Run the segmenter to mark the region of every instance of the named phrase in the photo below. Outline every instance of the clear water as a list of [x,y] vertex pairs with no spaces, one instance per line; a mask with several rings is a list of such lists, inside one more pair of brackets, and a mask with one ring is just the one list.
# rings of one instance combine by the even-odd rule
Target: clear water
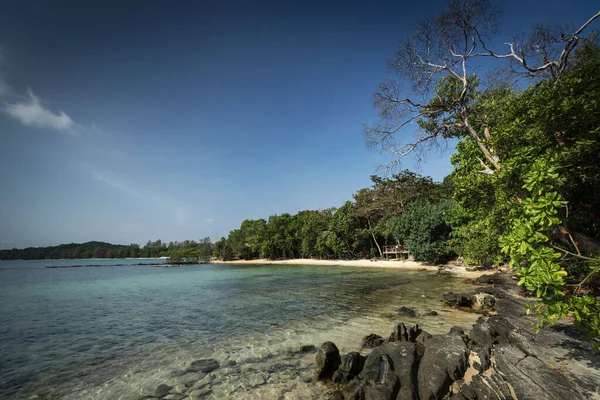
[[[432,273],[383,269],[303,266],[248,266],[212,265],[166,268],[133,265],[141,260],[42,260],[36,261],[0,261],[0,398],[135,399],[153,392],[159,383],[176,384],[170,372],[187,367],[192,360],[215,357],[222,365],[235,360],[236,365],[215,371],[211,397],[217,398],[318,398],[324,388],[307,382],[315,354],[298,354],[299,346],[333,340],[343,352],[358,350],[362,336],[372,332],[386,336],[397,321],[416,322],[432,333],[443,331],[454,325],[469,326],[477,316],[450,311],[439,302],[441,294],[465,285],[460,278],[437,277]],[[423,311],[437,310],[440,316],[414,318],[398,317],[394,310],[403,305]],[[52,265],[103,264],[99,267],[73,268],[45,268]]]

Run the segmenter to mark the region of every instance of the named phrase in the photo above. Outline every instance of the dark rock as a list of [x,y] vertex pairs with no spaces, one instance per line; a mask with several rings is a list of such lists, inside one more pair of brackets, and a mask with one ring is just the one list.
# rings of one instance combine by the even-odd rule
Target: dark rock
[[414,344],[409,342],[396,342],[385,344],[375,349],[367,358],[363,369],[357,378],[351,381],[344,390],[344,399],[407,399],[412,400],[417,398],[416,374],[417,370],[417,357]]
[[469,308],[473,306],[475,300],[473,295],[465,293],[456,293],[450,292],[443,295],[442,298],[443,302],[452,307],[467,307]]
[[426,312],[422,315],[425,316],[438,316],[439,314],[438,312],[431,310],[430,310]]
[[449,334],[462,336],[464,335],[464,331],[462,327],[455,326],[450,329]]
[[505,282],[504,277],[502,274],[498,273],[494,274],[490,274],[482,275],[474,279],[473,282],[475,284],[486,284],[493,285],[502,284]]
[[340,383],[346,383],[350,381],[359,374],[362,370],[364,365],[365,357],[357,352],[351,352],[341,357],[341,363],[337,371],[333,374],[332,381]]
[[341,358],[337,346],[331,342],[324,342],[321,346],[316,356],[316,364],[314,374],[314,380],[323,380],[330,379],[341,363]]
[[173,370],[175,371],[171,371],[170,376],[173,377],[177,377],[182,376],[186,374],[187,374],[187,372],[183,370]]
[[313,352],[317,351],[317,350],[316,346],[312,345],[304,345],[300,347],[300,352],[302,353],[306,353]]
[[361,347],[364,348],[374,348],[380,346],[384,343],[385,340],[380,336],[373,333],[371,333],[363,338]]
[[390,336],[389,341],[393,342],[398,341],[408,341],[414,343],[416,339],[422,331],[417,324],[408,329],[404,323],[398,323],[395,327]]
[[427,341],[425,352],[421,360],[418,373],[418,381],[419,395],[420,399],[441,399],[448,393],[452,383],[457,380],[462,379],[467,368],[468,362],[469,351],[461,336],[455,335],[437,335]]
[[214,359],[201,359],[192,362],[190,366],[186,370],[187,373],[194,372],[203,372],[208,373],[214,371],[220,367],[219,363]]
[[172,386],[170,386],[165,384],[161,384],[155,389],[154,396],[155,396],[160,398],[168,394]]
[[412,317],[416,317],[417,315],[416,311],[413,309],[402,306],[397,310],[398,314],[398,315],[403,316]]
[[489,294],[486,294],[483,298],[483,304],[481,304],[481,307],[488,310],[493,310],[496,302],[496,300],[494,296]]

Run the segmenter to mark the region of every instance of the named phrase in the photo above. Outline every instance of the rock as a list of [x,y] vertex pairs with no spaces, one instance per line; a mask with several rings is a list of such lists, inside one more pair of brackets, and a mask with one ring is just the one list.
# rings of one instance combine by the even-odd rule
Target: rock
[[177,377],[185,375],[187,372],[183,370],[173,370],[175,371],[171,371],[170,376],[173,377]]
[[212,391],[213,390],[209,388],[206,388],[202,389],[198,389],[194,390],[189,393],[188,394],[188,398],[191,400],[196,400],[206,398]]
[[416,381],[417,365],[417,359],[415,345],[409,342],[394,342],[385,344],[373,350],[365,361],[363,369],[359,375],[346,386],[343,393],[345,399],[369,399],[392,400],[399,399],[417,399]]
[[422,315],[425,316],[438,316],[439,314],[438,312],[431,310],[430,310],[426,312]]
[[362,371],[364,364],[365,358],[360,353],[356,352],[351,352],[346,354],[341,357],[341,363],[338,369],[333,375],[332,380],[337,383],[346,383],[350,381],[355,377]]
[[335,371],[337,370],[341,363],[341,358],[337,346],[331,342],[324,342],[319,349],[316,358],[316,364],[314,374],[314,378],[316,381],[330,379]]
[[416,317],[417,315],[416,311],[413,309],[402,306],[397,310],[398,314],[398,315],[403,316],[412,317]]
[[385,340],[380,336],[373,333],[371,333],[363,338],[362,341],[361,348],[374,348],[379,346],[383,344]]
[[456,293],[450,292],[442,295],[442,301],[448,305],[452,307],[465,307],[469,308],[473,306],[474,302],[474,296],[470,294],[464,293]]
[[247,379],[248,386],[252,388],[253,388],[257,387],[266,383],[268,376],[266,377],[265,375],[261,374],[254,374]]
[[300,347],[300,352],[302,353],[306,353],[313,352],[317,351],[317,350],[316,346],[312,345],[304,345]]
[[164,384],[160,384],[155,390],[154,395],[156,397],[162,397],[168,394],[172,387],[168,385]]
[[455,326],[451,328],[449,334],[457,335],[462,336],[465,334],[464,331],[465,330],[461,327]]
[[407,328],[404,323],[398,323],[395,327],[391,334],[389,340],[390,342],[401,341],[408,341],[414,343],[419,334],[422,332],[418,325],[415,325],[410,328]]
[[418,373],[418,390],[420,399],[441,399],[448,394],[451,384],[455,381],[463,378],[465,372],[468,366],[468,357],[470,353],[461,336],[455,335],[437,335],[428,340],[423,357],[420,363]]
[[183,385],[187,387],[190,387],[195,385],[195,383],[203,379],[207,374],[203,372],[199,372],[197,373],[190,373],[183,376],[182,378],[179,382]]
[[187,392],[188,388],[187,386],[180,384],[172,387],[170,391],[171,394],[182,394],[186,392]]
[[473,282],[475,284],[486,284],[490,285],[495,284],[500,284],[504,283],[504,279],[502,275],[499,273],[495,273],[497,274],[490,274],[482,275],[474,279]]
[[202,359],[191,362],[191,366],[186,369],[186,372],[201,372],[208,373],[214,371],[220,367],[219,363],[214,359]]

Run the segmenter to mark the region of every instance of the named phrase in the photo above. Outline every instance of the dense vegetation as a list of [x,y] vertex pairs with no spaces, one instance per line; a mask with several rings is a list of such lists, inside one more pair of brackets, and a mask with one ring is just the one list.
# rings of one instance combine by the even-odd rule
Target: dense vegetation
[[195,261],[202,259],[210,258],[212,251],[212,243],[209,237],[198,241],[188,240],[181,242],[171,242],[167,243],[160,240],[147,242],[142,248],[139,244],[119,245],[95,241],[78,244],[73,243],[47,247],[31,247],[23,249],[0,250],[0,260],[6,260],[61,259],[109,258],[137,258],[144,257],[153,258],[167,256],[176,261],[186,260]]

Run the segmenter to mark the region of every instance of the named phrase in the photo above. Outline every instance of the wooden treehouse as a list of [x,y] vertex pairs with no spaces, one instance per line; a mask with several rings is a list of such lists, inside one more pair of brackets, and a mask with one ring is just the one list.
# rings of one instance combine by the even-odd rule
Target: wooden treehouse
[[409,250],[404,246],[402,245],[387,245],[389,246],[384,246],[383,251],[383,253],[386,259],[390,258],[390,254],[393,258],[397,258],[408,259],[408,258],[410,254]]

